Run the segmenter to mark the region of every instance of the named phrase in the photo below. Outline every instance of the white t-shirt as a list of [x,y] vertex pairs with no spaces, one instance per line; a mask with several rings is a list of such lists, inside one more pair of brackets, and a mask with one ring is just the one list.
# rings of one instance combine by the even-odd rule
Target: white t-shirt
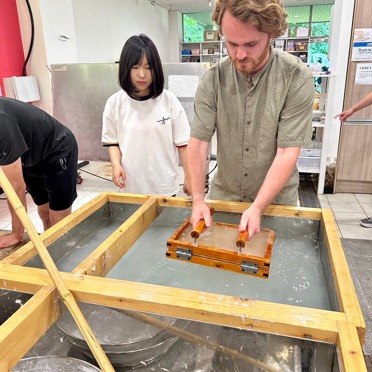
[[172,93],[164,89],[161,95],[154,99],[139,101],[132,99],[123,89],[116,93],[107,100],[103,115],[103,124],[102,139],[103,145],[113,145],[118,144],[122,155],[122,165],[126,173],[126,181],[125,192],[132,193],[163,195],[174,195],[179,191],[178,170],[178,153],[177,146],[187,145],[190,135],[190,128],[185,111],[176,96]]

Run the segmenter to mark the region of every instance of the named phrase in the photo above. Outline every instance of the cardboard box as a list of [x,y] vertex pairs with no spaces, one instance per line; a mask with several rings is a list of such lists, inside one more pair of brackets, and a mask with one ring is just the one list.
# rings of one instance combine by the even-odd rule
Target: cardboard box
[[301,41],[299,42],[295,42],[295,50],[298,51],[308,51],[308,42],[306,41]]
[[204,31],[204,41],[218,41],[219,39],[219,34],[217,30],[213,30],[215,31]]

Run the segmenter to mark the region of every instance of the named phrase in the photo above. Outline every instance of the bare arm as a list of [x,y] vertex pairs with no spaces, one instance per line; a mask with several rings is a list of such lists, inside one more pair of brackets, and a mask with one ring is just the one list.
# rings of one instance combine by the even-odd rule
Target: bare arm
[[[23,177],[21,160],[20,158],[13,163],[2,167],[3,170],[14,190],[21,201],[27,211],[26,192],[26,188],[25,183]],[[12,232],[6,234],[0,235],[0,248],[4,248],[18,244],[22,240],[24,232],[24,228],[22,223],[18,217],[12,206],[8,200],[8,205],[11,213],[12,223]]]
[[206,227],[210,227],[212,220],[208,206],[204,203],[204,195],[207,160],[207,156],[209,143],[194,138],[190,138],[187,149],[187,168],[193,204],[191,220],[192,225],[195,227],[199,220],[204,219],[205,221]]
[[117,186],[122,189],[124,186],[125,188],[126,177],[125,172],[121,164],[121,160],[122,156],[119,146],[109,146],[109,155],[112,168],[113,169],[112,174],[112,178],[116,186]]
[[184,172],[184,176],[183,191],[186,195],[191,195],[191,191],[190,189],[188,173],[187,168],[187,146],[182,146],[178,147],[178,152],[180,157]]
[[278,194],[285,186],[292,174],[295,168],[298,156],[300,151],[300,147],[291,147],[287,148],[278,148],[276,155],[272,164],[258,193],[258,194],[251,206],[243,213],[238,230],[243,231],[248,228],[249,238],[260,231],[260,227],[261,217],[265,210]]
[[363,99],[349,109],[346,110],[339,114],[334,117],[335,118],[339,117],[342,122],[345,122],[347,118],[354,114],[356,112],[372,104],[372,92],[368,94],[363,98]]

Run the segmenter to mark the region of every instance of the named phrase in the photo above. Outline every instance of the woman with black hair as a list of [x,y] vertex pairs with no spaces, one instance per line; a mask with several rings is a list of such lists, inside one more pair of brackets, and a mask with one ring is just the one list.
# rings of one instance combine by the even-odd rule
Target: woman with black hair
[[[175,95],[164,88],[164,75],[160,58],[156,47],[150,38],[142,34],[128,39],[122,50],[119,62],[119,84],[122,89],[107,100],[103,115],[103,124],[102,141],[104,146],[108,146],[111,164],[113,169],[112,176],[114,183],[125,192],[147,194],[173,196],[179,191],[178,170],[178,155],[185,169],[185,155],[190,133],[190,129],[186,114],[181,104]],[[184,193],[189,194],[186,174],[185,170]]]

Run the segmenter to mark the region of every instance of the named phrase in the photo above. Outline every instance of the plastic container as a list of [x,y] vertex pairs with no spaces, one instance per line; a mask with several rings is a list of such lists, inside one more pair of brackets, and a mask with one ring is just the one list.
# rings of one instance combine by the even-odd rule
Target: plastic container
[[300,157],[321,157],[322,145],[322,143],[320,142],[311,142],[308,146],[301,148],[300,155]]
[[315,173],[319,172],[320,166],[320,157],[299,157],[297,162],[297,166],[300,172],[304,172]]

